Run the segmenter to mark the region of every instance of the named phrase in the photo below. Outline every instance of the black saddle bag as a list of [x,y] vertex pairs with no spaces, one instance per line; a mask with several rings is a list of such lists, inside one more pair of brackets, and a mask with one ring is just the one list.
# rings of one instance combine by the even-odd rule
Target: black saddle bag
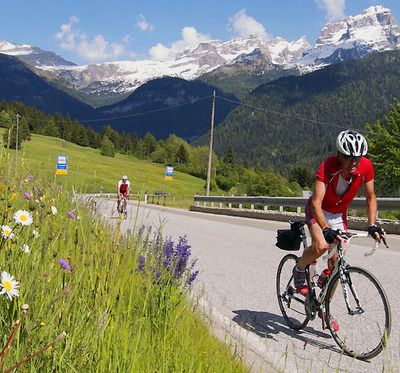
[[291,229],[283,229],[277,231],[277,239],[276,246],[281,249],[283,250],[290,251],[296,251],[300,249],[300,245],[302,241],[301,237],[299,233]]

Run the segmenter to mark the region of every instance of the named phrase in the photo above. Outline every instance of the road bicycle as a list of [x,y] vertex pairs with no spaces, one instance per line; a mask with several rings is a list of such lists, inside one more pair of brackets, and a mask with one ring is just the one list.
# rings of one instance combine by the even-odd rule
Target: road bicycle
[[[323,329],[329,328],[331,335],[343,353],[361,360],[368,360],[378,355],[387,344],[391,326],[391,315],[389,303],[385,292],[378,280],[368,271],[359,267],[348,265],[344,258],[344,254],[349,247],[352,240],[359,237],[367,237],[368,233],[360,233],[354,234],[340,232],[344,240],[343,248],[340,244],[332,246],[322,258],[327,259],[337,252],[337,258],[330,274],[320,289],[315,278],[311,278],[309,265],[306,269],[306,282],[308,289],[308,294],[304,295],[297,291],[294,283],[292,270],[300,257],[291,253],[283,257],[279,264],[277,272],[276,285],[279,307],[286,322],[290,328],[297,330],[305,328],[310,320],[314,320],[317,315],[321,317]],[[307,246],[307,238],[305,232],[304,221],[289,221],[291,229],[278,231],[278,239],[277,246],[291,251],[300,249],[301,242],[304,250]],[[284,244],[279,244],[279,237],[285,231],[289,234],[290,243],[286,239]],[[371,255],[378,249],[378,242],[376,241],[372,250],[363,255],[367,256]]]
[[117,208],[117,210],[119,214],[121,219],[123,219],[121,218],[127,219],[127,199],[129,199],[129,195],[124,196],[118,197]]

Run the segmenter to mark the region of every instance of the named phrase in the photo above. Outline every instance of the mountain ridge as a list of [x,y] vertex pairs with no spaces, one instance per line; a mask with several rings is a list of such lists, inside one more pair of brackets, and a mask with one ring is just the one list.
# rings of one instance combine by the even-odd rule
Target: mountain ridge
[[[150,60],[109,62],[105,63],[76,66],[69,62],[65,65],[55,65],[54,58],[47,64],[42,60],[38,60],[38,52],[29,60],[34,66],[47,70],[68,81],[72,87],[92,96],[121,96],[132,92],[144,83],[155,78],[166,76],[178,77],[188,80],[194,80],[219,68],[242,63],[246,59],[251,62],[254,57],[254,51],[258,50],[266,60],[270,60],[274,67],[307,73],[324,67],[330,64],[353,58],[360,58],[374,51],[395,50],[400,49],[400,29],[390,9],[377,5],[368,8],[358,15],[350,17],[325,25],[314,47],[309,44],[305,35],[297,40],[290,42],[280,37],[270,40],[262,39],[256,36],[251,36],[245,40],[237,38],[226,42],[219,40],[212,40],[189,47],[177,55],[173,61],[158,62]],[[0,41],[0,54],[10,52],[10,44],[5,51]],[[26,52],[27,47],[23,45],[24,55],[20,54],[19,58],[28,59]],[[269,71],[255,71],[255,74],[265,74]],[[17,50],[12,51],[16,54]]]

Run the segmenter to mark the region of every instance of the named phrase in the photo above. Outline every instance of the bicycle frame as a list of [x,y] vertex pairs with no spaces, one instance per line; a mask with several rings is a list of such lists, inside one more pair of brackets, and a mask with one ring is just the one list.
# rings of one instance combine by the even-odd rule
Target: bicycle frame
[[[358,234],[342,233],[344,247],[342,247],[342,242],[329,248],[328,249],[328,253],[321,258],[325,260],[330,258],[336,252],[338,256],[335,262],[328,278],[317,297],[315,289],[318,287],[310,277],[309,272],[309,266],[306,267],[306,279],[309,292],[306,298],[307,312],[310,319],[315,319],[316,314],[324,303],[329,285],[337,273],[340,272],[340,280],[346,304],[349,314],[363,313],[356,291],[350,283],[349,286],[357,306],[356,310],[352,310],[350,306],[349,296],[345,284],[347,280],[345,273],[346,268],[348,265],[344,258],[344,253],[349,247],[353,238],[368,237],[368,233],[356,233]],[[307,238],[304,225],[299,227],[299,228],[304,250],[307,248]],[[366,256],[370,256],[378,249],[379,244],[376,240],[373,248],[370,252],[363,254]]]

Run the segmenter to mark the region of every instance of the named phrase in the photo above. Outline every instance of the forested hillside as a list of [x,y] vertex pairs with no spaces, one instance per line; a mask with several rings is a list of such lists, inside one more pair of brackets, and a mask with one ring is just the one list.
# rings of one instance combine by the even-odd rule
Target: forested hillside
[[[252,92],[241,106],[232,111],[221,125],[216,128],[214,134],[214,149],[219,156],[225,153],[228,146],[232,145],[238,161],[246,160],[253,164],[259,163],[264,167],[271,167],[287,175],[294,166],[309,166],[315,169],[323,157],[335,151],[335,137],[339,131],[349,128],[365,131],[365,124],[373,122],[388,112],[396,98],[400,98],[400,50],[380,53],[374,53],[362,59],[349,61],[327,67],[309,74],[297,77],[285,77],[261,86]],[[205,135],[195,142],[206,144],[209,140],[209,135]]]

